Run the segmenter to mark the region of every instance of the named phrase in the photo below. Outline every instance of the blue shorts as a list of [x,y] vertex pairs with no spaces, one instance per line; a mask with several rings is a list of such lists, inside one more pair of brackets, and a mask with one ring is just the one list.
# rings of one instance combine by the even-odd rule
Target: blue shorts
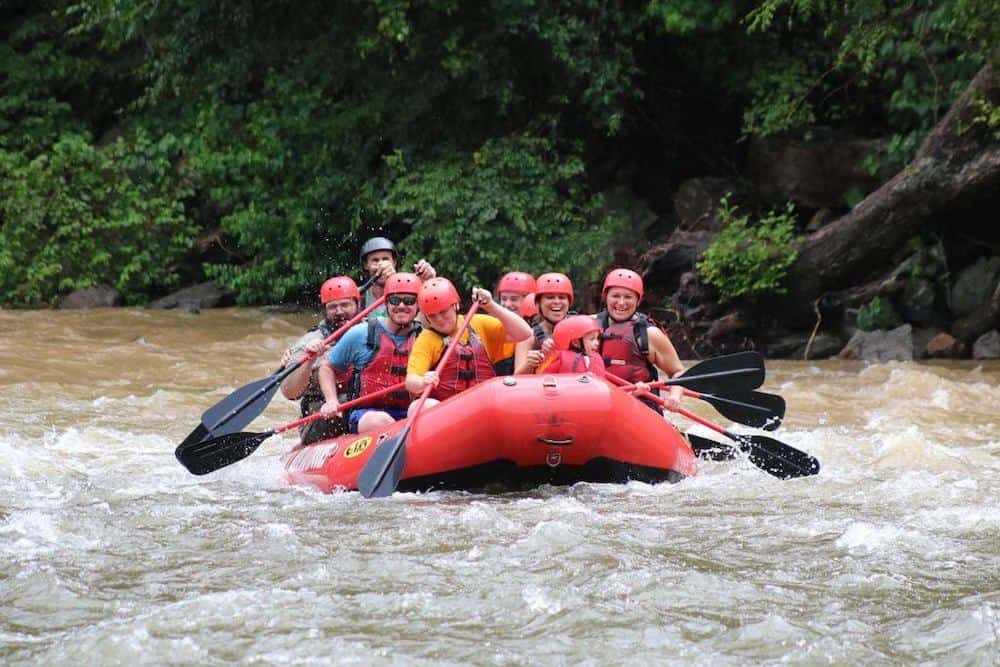
[[358,433],[358,426],[360,418],[365,414],[369,412],[376,411],[384,412],[388,414],[397,421],[406,417],[407,413],[407,408],[384,407],[376,407],[372,408],[361,408],[351,411],[349,417],[349,433]]

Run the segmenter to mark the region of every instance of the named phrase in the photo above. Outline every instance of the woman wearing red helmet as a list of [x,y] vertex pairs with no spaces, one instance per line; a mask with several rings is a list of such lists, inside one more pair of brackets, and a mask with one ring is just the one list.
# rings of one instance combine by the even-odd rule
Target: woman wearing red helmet
[[515,352],[515,374],[533,373],[552,348],[551,336],[555,325],[573,313],[570,309],[574,299],[573,286],[568,276],[560,273],[544,273],[536,279],[535,303],[539,313],[532,327],[533,338],[518,343]]
[[458,314],[460,297],[453,284],[445,278],[435,278],[424,283],[419,296],[419,305],[427,325],[419,335],[411,351],[407,367],[407,387],[412,394],[420,394],[429,383],[434,386],[427,401],[428,405],[456,394],[495,375],[493,365],[501,353],[505,342],[525,340],[531,336],[530,326],[517,314],[504,308],[494,301],[489,291],[478,287],[472,290],[472,298],[480,303],[485,315],[474,314],[466,331],[444,366],[437,366],[450,339],[462,325],[463,317]]
[[[528,273],[517,271],[506,273],[501,279],[497,286],[496,293],[501,306],[520,315],[530,322],[530,318],[524,313],[530,311],[524,307],[526,303],[535,290],[535,278]],[[500,360],[493,365],[497,375],[513,375],[516,343],[512,342],[506,342],[502,351]]]
[[594,317],[583,315],[575,315],[565,318],[554,326],[553,337],[555,350],[546,357],[536,370],[536,374],[549,373],[577,373],[588,372],[598,377],[605,377],[605,365],[599,353],[601,326]]
[[[325,281],[320,289],[320,299],[324,309],[324,318],[318,325],[309,331],[284,353],[282,360],[283,367],[292,359],[299,359],[306,351],[316,355],[312,363],[303,364],[282,381],[281,393],[290,400],[300,400],[300,410],[303,418],[318,411],[325,401],[318,380],[318,370],[322,364],[323,340],[357,313],[361,297],[358,287],[349,276],[336,276]],[[347,433],[347,422],[341,418],[313,422],[299,429],[303,444]],[[339,392],[346,394],[352,375],[351,369],[346,369],[336,375],[336,385]]]
[[[666,333],[661,329],[646,315],[637,310],[644,293],[643,281],[636,272],[626,269],[613,269],[605,278],[602,291],[602,300],[607,306],[595,317],[602,327],[601,352],[608,373],[637,384],[656,381],[661,369],[670,379],[684,373],[684,368],[675,349]],[[666,399],[668,409],[678,407],[682,391],[682,387],[672,387]],[[646,399],[645,403],[658,412],[663,410],[655,403]]]

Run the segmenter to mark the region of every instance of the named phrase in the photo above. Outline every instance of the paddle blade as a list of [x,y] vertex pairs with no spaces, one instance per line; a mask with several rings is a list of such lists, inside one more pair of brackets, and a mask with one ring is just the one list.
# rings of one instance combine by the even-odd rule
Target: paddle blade
[[686,435],[693,451],[700,458],[715,461],[725,461],[734,459],[737,455],[737,450],[733,446],[704,437],[693,434],[689,432]]
[[747,453],[750,460],[756,466],[772,475],[781,479],[788,479],[809,476],[818,474],[820,470],[820,463],[816,458],[804,452],[779,441],[762,435],[744,435],[736,434],[726,431],[725,435],[736,441],[741,449]]
[[360,473],[358,481],[358,489],[365,498],[389,496],[395,491],[405,466],[405,441],[410,429],[409,423],[401,432],[378,445]]
[[680,376],[667,382],[672,385],[679,385],[701,393],[720,394],[754,390],[763,384],[765,377],[764,359],[760,353],[755,351],[748,351],[708,359],[693,366]]
[[176,448],[175,455],[179,462],[193,474],[202,475],[215,471],[245,458],[255,451],[264,440],[274,434],[274,430],[261,433],[242,432],[225,435],[201,442],[183,443]]
[[751,392],[728,393],[723,396],[707,394],[701,394],[699,398],[709,403],[722,415],[736,422],[769,431],[773,431],[780,426],[784,416],[786,407],[783,397],[773,394],[755,391]]
[[210,434],[203,424],[199,423],[198,425],[182,442],[180,446],[189,446],[201,442],[210,437]]
[[204,412],[202,416],[202,424],[210,436],[215,437],[238,432],[263,412],[270,402],[285,373],[275,375],[244,385]]

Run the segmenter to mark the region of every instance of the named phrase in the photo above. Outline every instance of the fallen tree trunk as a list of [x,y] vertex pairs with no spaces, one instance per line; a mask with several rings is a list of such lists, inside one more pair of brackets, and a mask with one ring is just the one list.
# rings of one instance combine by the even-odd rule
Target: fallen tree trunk
[[912,162],[898,174],[865,199],[844,216],[806,237],[800,242],[796,261],[790,270],[787,282],[789,292],[777,301],[773,312],[784,322],[791,325],[802,325],[814,320],[813,302],[828,291],[844,289],[867,279],[874,273],[886,267],[889,257],[939,211],[946,210],[967,198],[978,198],[1000,187],[1000,144],[994,138],[991,129],[975,122],[981,99],[992,105],[1000,105],[1000,81],[992,64],[986,64],[925,140]]

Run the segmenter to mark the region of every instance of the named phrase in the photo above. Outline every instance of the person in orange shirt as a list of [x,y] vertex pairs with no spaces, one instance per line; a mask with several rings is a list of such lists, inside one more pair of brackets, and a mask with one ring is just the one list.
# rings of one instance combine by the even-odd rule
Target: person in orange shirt
[[554,350],[542,362],[536,370],[536,374],[553,373],[579,373],[588,372],[598,377],[605,377],[605,365],[599,353],[601,326],[593,317],[585,315],[575,315],[558,322],[553,329]]
[[458,312],[460,297],[453,284],[445,278],[434,278],[424,283],[418,296],[418,304],[427,324],[415,342],[408,358],[406,385],[411,394],[420,394],[429,384],[434,387],[427,400],[428,407],[496,375],[493,365],[502,353],[504,343],[525,340],[531,336],[531,328],[519,315],[497,304],[488,290],[476,287],[472,291],[472,298],[480,303],[485,315],[474,315],[465,333],[443,367],[438,364],[453,336],[461,326],[464,319]]

